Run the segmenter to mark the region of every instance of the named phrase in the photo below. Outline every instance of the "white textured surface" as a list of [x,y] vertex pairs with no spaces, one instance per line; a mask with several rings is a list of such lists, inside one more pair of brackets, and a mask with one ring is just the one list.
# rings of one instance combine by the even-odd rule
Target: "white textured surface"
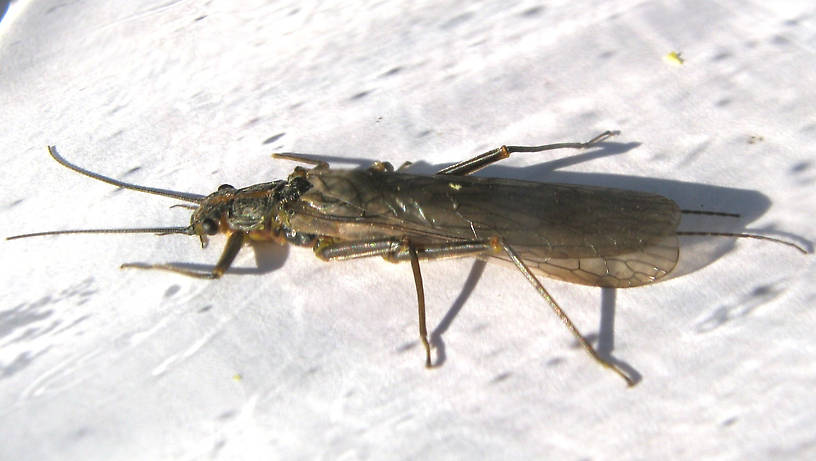
[[[430,327],[441,334],[445,363],[430,372],[422,368],[410,267],[374,261],[324,265],[303,249],[245,249],[226,278],[210,283],[165,273],[117,270],[120,262],[216,262],[223,239],[202,252],[193,237],[69,236],[2,242],[2,301],[0,311],[0,459],[397,459],[494,458],[624,459],[717,457],[727,459],[804,458],[816,456],[815,259],[774,244],[741,240],[704,269],[652,287],[614,292],[545,281],[584,333],[597,338],[601,312],[614,313],[614,355],[643,377],[633,390],[589,360],[517,272],[489,264],[474,285],[479,266],[467,260],[424,264]],[[493,175],[623,186],[661,192],[687,206],[744,212],[750,228],[813,242],[816,127],[816,11],[811,2],[682,1],[492,2],[328,2],[80,1],[14,1],[0,24],[0,151],[3,161],[0,235],[76,227],[186,224],[188,214],[163,198],[116,190],[64,169],[49,159],[44,146],[55,143],[65,157],[93,171],[132,182],[204,194],[225,182],[240,186],[285,176],[293,164],[269,159],[271,151],[293,151],[363,162],[421,160],[427,171],[500,145],[584,140],[607,128],[623,132],[602,155],[520,157],[487,171]],[[685,66],[672,66],[661,58],[672,50],[683,51]]]

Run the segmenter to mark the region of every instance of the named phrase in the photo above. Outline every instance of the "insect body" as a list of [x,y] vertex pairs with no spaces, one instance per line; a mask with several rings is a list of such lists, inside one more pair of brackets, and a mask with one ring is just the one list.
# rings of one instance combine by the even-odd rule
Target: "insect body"
[[217,278],[226,272],[244,244],[250,240],[273,241],[311,247],[320,259],[332,261],[378,256],[393,262],[410,261],[417,291],[420,338],[425,350],[426,366],[431,367],[430,345],[427,338],[424,295],[419,261],[470,256],[504,260],[515,266],[541,295],[584,348],[596,361],[615,372],[631,386],[635,381],[613,363],[599,356],[536,277],[535,273],[580,284],[605,287],[632,287],[657,282],[673,270],[679,258],[678,235],[713,235],[771,240],[806,251],[794,244],[759,235],[729,233],[679,232],[677,228],[683,213],[735,216],[724,213],[682,210],[671,200],[660,195],[619,189],[468,176],[474,172],[515,152],[535,152],[563,148],[587,148],[615,134],[607,131],[588,142],[551,144],[542,146],[504,146],[442,170],[431,176],[409,175],[378,161],[366,170],[336,170],[322,162],[295,155],[275,154],[279,157],[311,164],[312,168],[297,167],[287,179],[238,188],[225,184],[208,196],[180,193],[128,184],[93,173],[66,162],[51,146],[48,151],[57,162],[82,174],[124,188],[181,199],[196,204],[189,226],[164,228],[70,230],[43,232],[15,236],[8,239],[68,233],[148,233],[197,235],[205,247],[209,236],[224,232],[228,242],[213,270],[206,273],[170,265],[122,264],[123,268],[160,269],[200,278]]

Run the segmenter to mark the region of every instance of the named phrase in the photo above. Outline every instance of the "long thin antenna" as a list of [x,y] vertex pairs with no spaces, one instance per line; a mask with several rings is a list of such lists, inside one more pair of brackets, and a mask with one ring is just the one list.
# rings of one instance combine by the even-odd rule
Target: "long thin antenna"
[[69,162],[63,158],[57,153],[56,146],[48,146],[48,151],[52,158],[62,165],[78,173],[109,184],[119,187],[146,193],[168,197],[195,203],[202,203],[205,197],[198,194],[177,192],[168,190],[136,185],[109,178],[93,172],[84,169]]
[[165,227],[143,228],[129,228],[107,229],[83,229],[39,232],[17,235],[5,238],[11,240],[23,238],[52,235],[69,234],[114,233],[149,233],[161,235],[172,234],[183,234],[190,235],[194,234],[193,228],[189,226],[185,227]]

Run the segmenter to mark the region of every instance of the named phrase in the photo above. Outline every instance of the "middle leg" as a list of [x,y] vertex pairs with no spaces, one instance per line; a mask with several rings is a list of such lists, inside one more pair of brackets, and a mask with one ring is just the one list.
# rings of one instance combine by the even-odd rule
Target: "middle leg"
[[380,256],[391,262],[410,261],[414,278],[417,296],[418,310],[419,334],[421,342],[425,350],[425,365],[427,369],[432,367],[430,348],[427,329],[424,290],[419,263],[420,259],[428,260],[472,256],[477,256],[490,252],[496,252],[496,241],[467,241],[417,246],[406,236],[406,237],[369,241],[334,242],[329,239],[321,239],[315,244],[314,251],[317,256],[326,261],[336,261],[376,256]]

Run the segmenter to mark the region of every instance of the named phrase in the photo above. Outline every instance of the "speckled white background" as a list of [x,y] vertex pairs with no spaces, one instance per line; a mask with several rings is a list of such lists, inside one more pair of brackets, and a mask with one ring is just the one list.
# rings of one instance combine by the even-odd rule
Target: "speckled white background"
[[[643,380],[633,390],[589,360],[538,297],[514,270],[462,260],[423,265],[430,323],[442,364],[429,372],[422,367],[410,268],[377,260],[332,264],[318,262],[309,250],[269,247],[241,252],[234,271],[215,283],[164,273],[117,270],[121,262],[189,262],[214,265],[223,239],[202,252],[193,237],[133,235],[56,237],[2,242],[0,322],[0,459],[491,459],[802,458],[816,455],[815,259],[763,241],[728,242],[709,266],[655,286],[615,292],[544,281],[581,329]],[[293,164],[268,158],[274,150],[324,155],[338,165],[364,165],[374,160],[417,161],[424,172],[501,145],[585,140],[608,128],[623,133],[594,152],[521,156],[484,172],[490,175],[617,186],[659,192],[686,206],[743,212],[741,227],[806,243],[814,241],[816,122],[816,10],[811,2],[705,1],[403,2],[27,1],[12,1],[0,23],[0,153],[2,157],[0,235],[75,227],[185,225],[189,215],[171,200],[122,191],[70,172],[49,159],[44,146],[55,143],[66,158],[94,171],[131,182],[205,194],[224,182],[240,186],[286,176]],[[673,67],[661,58],[671,50],[682,51],[686,65]]]

